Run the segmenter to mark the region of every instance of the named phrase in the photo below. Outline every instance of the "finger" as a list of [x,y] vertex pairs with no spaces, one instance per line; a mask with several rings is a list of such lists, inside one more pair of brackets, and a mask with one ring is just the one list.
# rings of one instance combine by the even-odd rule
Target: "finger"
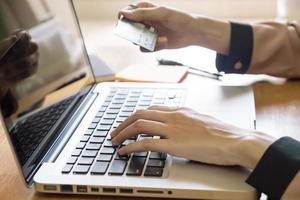
[[31,55],[33,54],[38,53],[39,46],[38,48],[38,46],[35,42],[31,42],[28,49],[28,54]]
[[157,7],[157,5],[149,2],[138,2],[130,5],[133,5],[139,8],[146,8]]
[[[37,68],[38,60],[38,54],[36,53],[33,54],[17,61],[13,63],[8,64],[5,70],[5,72],[8,76],[15,77],[20,77],[19,74],[26,74],[29,76],[36,72]],[[23,77],[23,76],[24,75],[20,76]]]
[[147,120],[139,119],[125,128],[116,135],[113,137],[112,142],[113,145],[117,145],[121,143],[125,140],[127,139],[135,136],[142,133],[151,135],[155,136],[157,135],[166,138],[167,136],[166,132],[167,132],[166,124],[160,122]]
[[161,50],[167,48],[168,39],[165,37],[159,37],[156,44],[155,49],[154,51],[151,51],[143,47],[140,47],[140,51],[144,53],[147,53]]
[[120,14],[124,16],[126,18],[130,20],[138,22],[149,21],[153,21],[162,20],[162,14],[156,7],[152,8],[153,7],[149,8],[140,8],[132,10],[124,10],[120,11]]
[[112,130],[111,137],[113,137],[119,132],[130,125],[131,124],[138,120],[142,119],[144,120],[148,120],[160,122],[167,122],[169,117],[164,112],[152,110],[139,110],[129,117],[113,131]]
[[161,106],[155,105],[157,106],[151,106],[147,109],[149,110],[153,110],[162,111],[169,112],[176,111],[180,108],[176,107],[171,107],[165,106]]
[[16,42],[17,38],[16,36],[11,36],[5,39],[0,41],[0,58],[6,53],[9,48],[10,50],[11,45],[12,45]]
[[131,10],[137,9],[140,8],[149,8],[157,6],[148,2],[139,2],[137,3],[133,3],[129,5],[123,9],[118,13],[118,17],[119,19],[122,15],[122,11]]
[[29,41],[33,38],[31,36],[27,31],[23,30],[19,30],[15,32],[15,35],[22,40]]
[[168,140],[162,139],[145,139],[143,140],[129,144],[119,149],[118,152],[119,155],[125,155],[129,154],[133,152],[137,152],[152,151],[166,153],[168,153]]

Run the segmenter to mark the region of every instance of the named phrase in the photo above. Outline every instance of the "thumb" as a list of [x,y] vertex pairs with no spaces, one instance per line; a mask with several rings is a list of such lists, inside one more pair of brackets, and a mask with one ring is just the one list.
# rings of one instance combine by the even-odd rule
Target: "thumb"
[[124,10],[120,12],[124,17],[130,20],[138,22],[149,21],[155,21],[160,19],[161,17],[160,18],[161,12],[160,14],[157,8],[137,8],[139,9],[129,10]]
[[0,41],[0,56],[2,56],[10,47],[17,39],[18,38],[14,35],[12,36],[11,36],[7,38]]

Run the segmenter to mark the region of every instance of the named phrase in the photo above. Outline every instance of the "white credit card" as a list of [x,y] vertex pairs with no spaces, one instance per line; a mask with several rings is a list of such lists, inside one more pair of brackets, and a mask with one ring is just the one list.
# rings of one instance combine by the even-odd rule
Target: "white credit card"
[[122,16],[119,20],[115,30],[115,34],[122,38],[130,41],[150,51],[154,51],[155,49],[156,44],[158,36],[157,31],[152,27],[150,27],[150,28],[145,25],[141,23],[130,21],[126,19]]

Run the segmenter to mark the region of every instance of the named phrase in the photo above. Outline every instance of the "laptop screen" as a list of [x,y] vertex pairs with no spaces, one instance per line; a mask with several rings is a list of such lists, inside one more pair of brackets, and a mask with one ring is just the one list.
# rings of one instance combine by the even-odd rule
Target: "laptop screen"
[[[71,1],[51,0],[38,0],[34,1],[16,0],[1,0],[0,5],[0,95],[1,112],[4,124],[1,125],[6,127],[10,140],[14,148],[17,159],[22,169],[24,176],[28,177],[31,169],[35,167],[32,163],[32,156],[36,154],[42,141],[46,137],[48,132],[72,101],[72,97],[65,100],[61,100],[70,94],[75,93],[81,89],[94,81],[93,75],[88,61],[85,48],[73,9]],[[62,95],[56,95],[58,89]],[[46,117],[43,122],[41,116]],[[76,85],[76,87],[70,87],[70,85]]]

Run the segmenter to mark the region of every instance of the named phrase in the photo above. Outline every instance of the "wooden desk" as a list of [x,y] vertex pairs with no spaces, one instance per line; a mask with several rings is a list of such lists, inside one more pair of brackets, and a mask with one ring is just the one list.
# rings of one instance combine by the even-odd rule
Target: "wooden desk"
[[[274,85],[266,82],[254,83],[253,85],[255,96],[257,120],[257,129],[268,133],[278,137],[286,135],[292,136],[300,141],[300,122],[299,124],[300,116],[300,81],[296,82],[289,82],[278,85]],[[53,200],[58,199],[123,199],[141,199],[139,198],[133,198],[90,196],[60,195],[52,195],[36,194],[33,188],[29,189],[25,187],[22,181],[21,175],[19,174],[6,138],[4,134],[2,126],[1,125],[0,134],[0,199],[7,200],[13,199],[16,200],[34,200],[49,199]],[[196,84],[203,84],[201,79],[189,76],[185,82]]]

